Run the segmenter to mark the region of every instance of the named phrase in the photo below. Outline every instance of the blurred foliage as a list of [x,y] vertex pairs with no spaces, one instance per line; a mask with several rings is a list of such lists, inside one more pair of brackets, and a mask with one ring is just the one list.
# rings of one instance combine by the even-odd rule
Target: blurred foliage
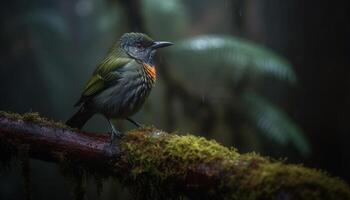
[[[254,91],[258,92],[260,86],[267,79],[271,78],[288,82],[292,84],[296,84],[296,77],[291,65],[283,58],[270,50],[266,48],[233,36],[201,35],[183,39],[183,35],[186,35],[186,30],[190,30],[186,2],[181,0],[172,0],[168,1],[156,0],[144,0],[142,9],[144,14],[145,23],[148,31],[159,38],[172,38],[177,39],[174,47],[169,49],[164,57],[168,59],[170,67],[166,68],[189,89],[192,94],[206,101],[212,102],[216,111],[225,110],[225,106],[229,106],[234,107],[228,111],[233,115],[243,115],[247,121],[241,123],[243,124],[247,123],[257,128],[257,133],[262,133],[267,137],[272,139],[280,144],[285,145],[290,141],[302,154],[307,155],[310,151],[309,145],[304,137],[302,132],[283,111],[274,106],[266,100],[250,92]],[[227,126],[231,128],[231,133],[236,134],[245,134],[239,124],[233,130],[229,120]],[[178,116],[171,119],[178,119],[182,116]],[[182,104],[188,104],[188,102],[182,102]],[[219,107],[224,105],[224,109]]]
[[274,139],[281,144],[285,144],[290,141],[304,154],[309,154],[310,150],[309,146],[302,134],[301,130],[291,121],[287,115],[269,102],[265,99],[255,94],[251,93],[246,93],[243,97],[245,101],[247,113],[249,117],[254,123],[261,131],[261,132]]
[[[216,74],[221,78],[228,79],[234,82],[238,82],[245,78],[253,80],[258,79],[262,76],[269,76],[284,81],[288,81],[292,83],[296,83],[296,78],[292,68],[287,61],[267,49],[235,37],[231,36],[208,36],[206,35],[179,41],[176,46],[172,49],[177,57],[172,59],[180,60],[183,65],[187,65],[194,66],[190,69],[198,72],[207,68],[212,68],[212,73]],[[208,77],[209,79],[213,77]]]

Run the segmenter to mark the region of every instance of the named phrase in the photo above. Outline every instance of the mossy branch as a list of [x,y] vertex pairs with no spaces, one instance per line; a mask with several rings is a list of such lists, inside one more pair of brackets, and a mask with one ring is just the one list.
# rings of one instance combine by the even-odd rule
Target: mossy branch
[[203,138],[190,135],[181,136],[167,133],[154,129],[137,129],[126,134],[120,141],[118,145],[120,151],[112,155],[104,151],[110,137],[106,134],[87,133],[72,129],[62,124],[42,118],[37,114],[29,113],[23,115],[0,112],[0,145],[9,145],[19,150],[24,145],[31,157],[61,163],[63,159],[78,164],[89,172],[118,178],[125,185],[129,186],[139,198],[160,199],[175,198],[186,196],[192,199],[306,199],[350,199],[349,185],[337,178],[333,178],[321,171],[304,167],[300,165],[293,165],[271,160],[253,153],[247,154],[240,154],[234,149],[227,148],[214,141],[210,141]]

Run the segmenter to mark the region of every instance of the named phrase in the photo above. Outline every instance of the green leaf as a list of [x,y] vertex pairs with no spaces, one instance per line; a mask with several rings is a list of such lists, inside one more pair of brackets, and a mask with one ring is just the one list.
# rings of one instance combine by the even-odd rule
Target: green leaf
[[170,49],[170,55],[172,60],[180,60],[182,65],[190,68],[195,71],[201,70],[204,68],[214,68],[222,71],[227,75],[225,76],[234,80],[235,82],[247,77],[245,75],[251,76],[248,78],[258,78],[262,76],[268,75],[284,81],[288,81],[292,83],[296,83],[296,77],[290,64],[284,59],[266,48],[232,36],[214,36],[204,35],[176,42],[176,45]]
[[248,117],[256,126],[263,134],[279,143],[284,145],[290,142],[304,155],[308,155],[310,152],[310,147],[302,132],[292,121],[285,113],[275,106],[271,104],[266,100],[264,98],[253,93],[248,92],[244,95],[243,99],[245,103]]

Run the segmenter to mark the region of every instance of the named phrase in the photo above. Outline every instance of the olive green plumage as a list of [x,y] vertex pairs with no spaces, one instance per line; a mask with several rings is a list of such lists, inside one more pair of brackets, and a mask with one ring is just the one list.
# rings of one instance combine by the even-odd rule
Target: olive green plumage
[[120,135],[119,133],[110,122],[110,118],[127,119],[133,123],[139,124],[128,118],[139,110],[149,93],[155,81],[154,55],[157,48],[168,46],[173,44],[169,42],[155,41],[145,34],[139,33],[126,33],[120,39],[110,50],[105,58],[97,67],[85,87],[79,100],[74,106],[81,106],[78,111],[72,118],[67,121],[67,125],[80,129],[94,114],[99,113],[105,116],[108,120],[111,126],[112,132],[112,140],[114,135]]

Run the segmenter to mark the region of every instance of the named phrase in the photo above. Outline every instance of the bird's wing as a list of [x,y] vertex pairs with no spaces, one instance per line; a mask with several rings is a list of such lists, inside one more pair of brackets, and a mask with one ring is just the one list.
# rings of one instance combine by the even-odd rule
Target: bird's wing
[[132,59],[128,58],[117,58],[119,59],[108,60],[108,59],[103,62],[98,66],[90,79],[86,85],[83,91],[80,100],[75,104],[78,105],[90,97],[93,96],[99,92],[104,90],[111,82],[117,81],[120,77],[118,70],[129,63],[133,61]]

